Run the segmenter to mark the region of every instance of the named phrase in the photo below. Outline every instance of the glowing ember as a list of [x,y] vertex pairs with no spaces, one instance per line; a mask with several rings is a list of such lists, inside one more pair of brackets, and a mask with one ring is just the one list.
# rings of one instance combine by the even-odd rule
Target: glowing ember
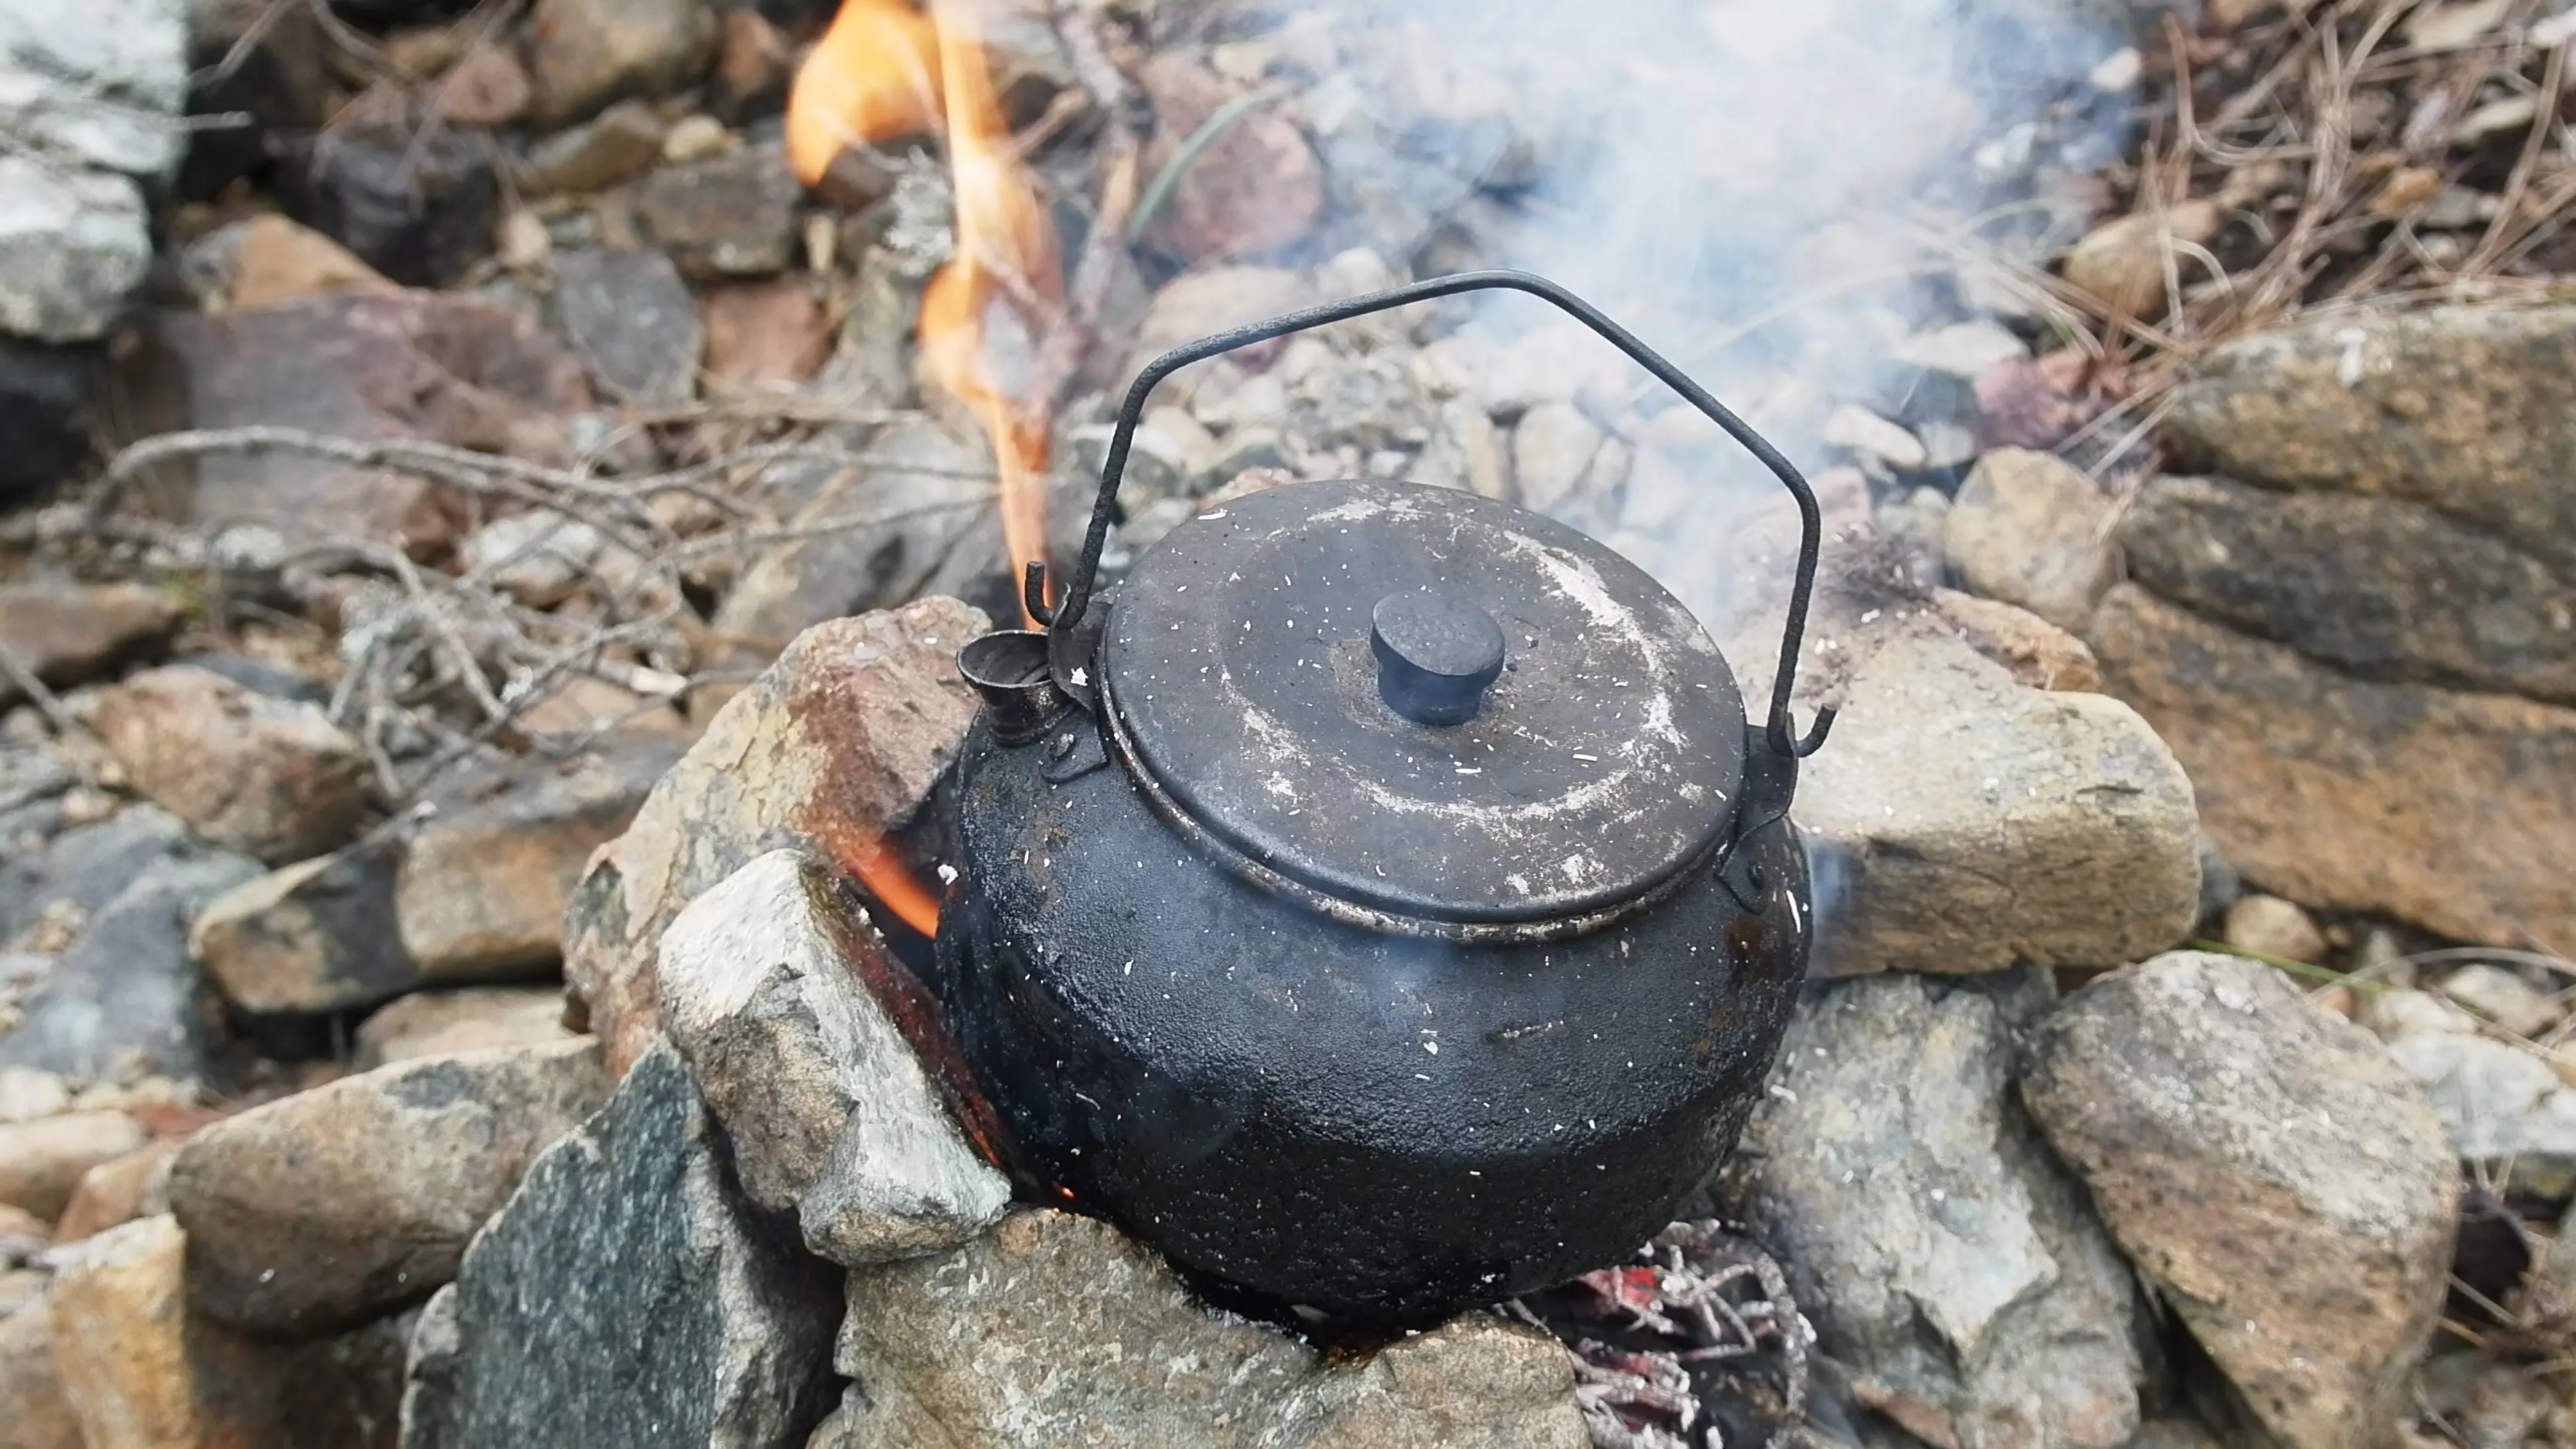
[[[1064,291],[1056,237],[1000,108],[980,39],[979,9],[973,0],[939,0],[932,23],[896,0],[845,0],[832,28],[799,72],[788,111],[791,160],[808,184],[820,178],[842,146],[920,130],[921,110],[935,96],[939,101],[955,191],[955,257],[928,282],[917,333],[927,368],[936,381],[975,412],[996,456],[1005,539],[1016,579],[1030,561],[1043,559],[1049,421],[1034,376],[1040,344],[1061,317]],[[935,53],[935,86],[922,62]]]

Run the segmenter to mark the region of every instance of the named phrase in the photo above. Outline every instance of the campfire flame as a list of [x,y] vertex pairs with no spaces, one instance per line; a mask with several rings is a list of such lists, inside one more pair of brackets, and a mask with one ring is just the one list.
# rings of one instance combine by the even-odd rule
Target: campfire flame
[[1005,120],[981,41],[982,28],[976,0],[937,0],[929,18],[899,0],[845,0],[832,26],[799,71],[789,102],[788,131],[791,163],[807,185],[818,182],[843,147],[922,131],[937,112],[955,184],[955,255],[930,279],[922,303],[917,339],[929,374],[977,417],[995,454],[1005,540],[1015,580],[1044,555],[1049,418],[1036,371],[1041,343],[1061,319],[1064,289],[1056,237],[1033,179]]
[[939,912],[938,899],[883,838],[871,835],[848,843],[842,860],[876,902],[923,936],[936,935]]

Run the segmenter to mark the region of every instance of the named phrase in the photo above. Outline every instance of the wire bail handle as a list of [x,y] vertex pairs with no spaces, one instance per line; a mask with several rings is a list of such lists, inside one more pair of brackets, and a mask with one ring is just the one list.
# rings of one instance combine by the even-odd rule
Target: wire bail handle
[[1416,303],[1473,291],[1510,290],[1537,296],[1573,316],[1687,400],[1774,474],[1794,496],[1801,514],[1802,540],[1766,728],[1771,751],[1789,760],[1812,755],[1824,742],[1836,712],[1820,707],[1810,730],[1802,739],[1793,728],[1790,703],[1821,547],[1821,512],[1810,485],[1782,453],[1680,369],[1592,305],[1549,279],[1515,270],[1484,270],[1440,277],[1296,311],[1208,337],[1168,351],[1147,364],[1131,385],[1118,415],[1078,566],[1062,604],[1051,608],[1044,603],[1045,564],[1031,560],[1023,583],[1024,605],[1051,633],[1068,634],[1082,619],[1090,603],[1134,435],[1151,391],[1180,368],[1259,342]]

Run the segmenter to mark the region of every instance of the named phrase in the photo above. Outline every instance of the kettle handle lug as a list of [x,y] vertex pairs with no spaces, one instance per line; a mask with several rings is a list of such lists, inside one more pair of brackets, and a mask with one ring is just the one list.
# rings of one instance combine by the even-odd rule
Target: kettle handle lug
[[1155,358],[1135,378],[1119,412],[1077,568],[1059,605],[1045,607],[1042,565],[1032,563],[1023,588],[1031,615],[1052,631],[1078,626],[1090,605],[1125,466],[1149,394],[1161,381],[1185,366],[1270,339],[1403,306],[1472,291],[1509,290],[1536,296],[1572,315],[1690,402],[1781,480],[1795,498],[1801,514],[1801,546],[1765,732],[1771,753],[1795,760],[1821,748],[1836,712],[1821,707],[1803,738],[1793,728],[1790,701],[1820,554],[1822,516],[1811,486],[1783,454],[1679,368],[1599,310],[1553,281],[1518,270],[1484,270],[1439,277],[1296,311],[1189,343]]

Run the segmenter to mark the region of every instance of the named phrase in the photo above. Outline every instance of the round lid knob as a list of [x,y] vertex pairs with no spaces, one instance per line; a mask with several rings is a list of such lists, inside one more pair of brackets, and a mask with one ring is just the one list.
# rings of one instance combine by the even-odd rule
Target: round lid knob
[[1391,710],[1417,723],[1435,726],[1457,725],[1473,718],[1504,665],[1505,639],[1499,624],[1485,610],[1456,590],[1433,586],[1392,593],[1378,600],[1371,614],[1371,640],[1381,697]]

